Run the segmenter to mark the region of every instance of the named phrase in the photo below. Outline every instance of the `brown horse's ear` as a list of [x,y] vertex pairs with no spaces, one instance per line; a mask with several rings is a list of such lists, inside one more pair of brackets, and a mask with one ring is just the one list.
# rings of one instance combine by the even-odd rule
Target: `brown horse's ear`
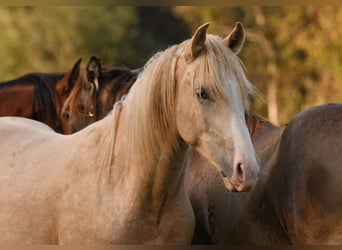
[[204,47],[205,42],[206,40],[207,30],[209,26],[210,23],[206,23],[202,25],[195,31],[195,32],[191,40],[191,55],[192,59],[195,59],[200,53]]
[[66,91],[69,92],[71,91],[78,79],[80,72],[80,67],[82,59],[83,58],[79,58],[72,68],[71,73],[69,78],[68,83],[66,87]]
[[89,82],[94,84],[95,86],[96,91],[98,91],[99,87],[99,83],[98,80],[100,76],[102,70],[101,67],[100,59],[95,57],[96,56],[92,56],[90,59],[90,61],[88,62],[86,70],[87,70],[87,78]]
[[231,49],[234,53],[238,54],[242,48],[245,40],[245,33],[243,25],[239,22],[236,22],[235,26],[233,30],[223,41],[225,45]]

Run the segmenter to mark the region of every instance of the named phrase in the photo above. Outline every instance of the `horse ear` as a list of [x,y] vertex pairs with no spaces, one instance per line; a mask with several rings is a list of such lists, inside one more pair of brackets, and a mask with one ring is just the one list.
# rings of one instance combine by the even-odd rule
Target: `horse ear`
[[245,33],[243,25],[239,22],[236,22],[235,26],[233,30],[223,41],[225,45],[231,49],[234,53],[238,54],[243,46],[245,39]]
[[94,56],[92,56],[89,61],[86,69],[87,77],[88,81],[94,84],[95,86],[96,91],[98,91],[99,88],[99,84],[98,79],[100,75],[102,70],[101,66],[100,59]]
[[70,77],[68,81],[68,83],[66,89],[67,91],[71,91],[75,84],[78,79],[80,71],[80,67],[82,59],[83,58],[79,58],[72,68]]
[[202,25],[195,31],[195,32],[191,40],[191,55],[192,59],[195,59],[200,53],[204,47],[204,45],[206,40],[207,30],[210,23],[206,23]]

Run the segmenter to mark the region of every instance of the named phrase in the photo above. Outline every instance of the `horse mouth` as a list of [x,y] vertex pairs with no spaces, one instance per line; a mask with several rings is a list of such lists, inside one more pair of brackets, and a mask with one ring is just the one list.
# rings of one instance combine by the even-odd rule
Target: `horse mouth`
[[246,185],[244,184],[246,183],[241,183],[235,180],[230,179],[227,177],[223,177],[224,185],[225,183],[226,188],[232,192],[246,192],[250,190],[251,188],[250,186]]

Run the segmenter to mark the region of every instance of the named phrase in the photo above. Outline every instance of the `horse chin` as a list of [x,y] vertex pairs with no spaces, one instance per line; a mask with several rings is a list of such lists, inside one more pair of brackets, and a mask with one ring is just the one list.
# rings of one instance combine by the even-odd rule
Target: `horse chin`
[[245,192],[249,191],[251,187],[249,186],[244,185],[228,178],[229,177],[224,177],[223,180],[226,187],[229,191],[234,192]]

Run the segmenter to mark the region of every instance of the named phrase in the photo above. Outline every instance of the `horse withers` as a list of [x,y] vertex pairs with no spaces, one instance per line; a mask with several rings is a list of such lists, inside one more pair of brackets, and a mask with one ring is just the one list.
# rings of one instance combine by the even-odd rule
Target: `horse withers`
[[225,40],[207,33],[208,23],[197,29],[192,38],[158,53],[149,60],[125,99],[116,103],[111,113],[104,118],[71,135],[63,135],[56,133],[43,124],[36,121],[15,117],[0,117],[0,137],[2,142],[0,146],[0,244],[7,244],[156,244],[160,243],[179,244],[190,243],[194,227],[194,218],[185,183],[190,151],[190,145],[208,159],[223,176],[227,187],[237,191],[248,190],[256,183],[259,168],[244,119],[244,111],[248,103],[248,95],[255,89],[247,79],[236,53],[243,45],[244,31],[240,23]]

